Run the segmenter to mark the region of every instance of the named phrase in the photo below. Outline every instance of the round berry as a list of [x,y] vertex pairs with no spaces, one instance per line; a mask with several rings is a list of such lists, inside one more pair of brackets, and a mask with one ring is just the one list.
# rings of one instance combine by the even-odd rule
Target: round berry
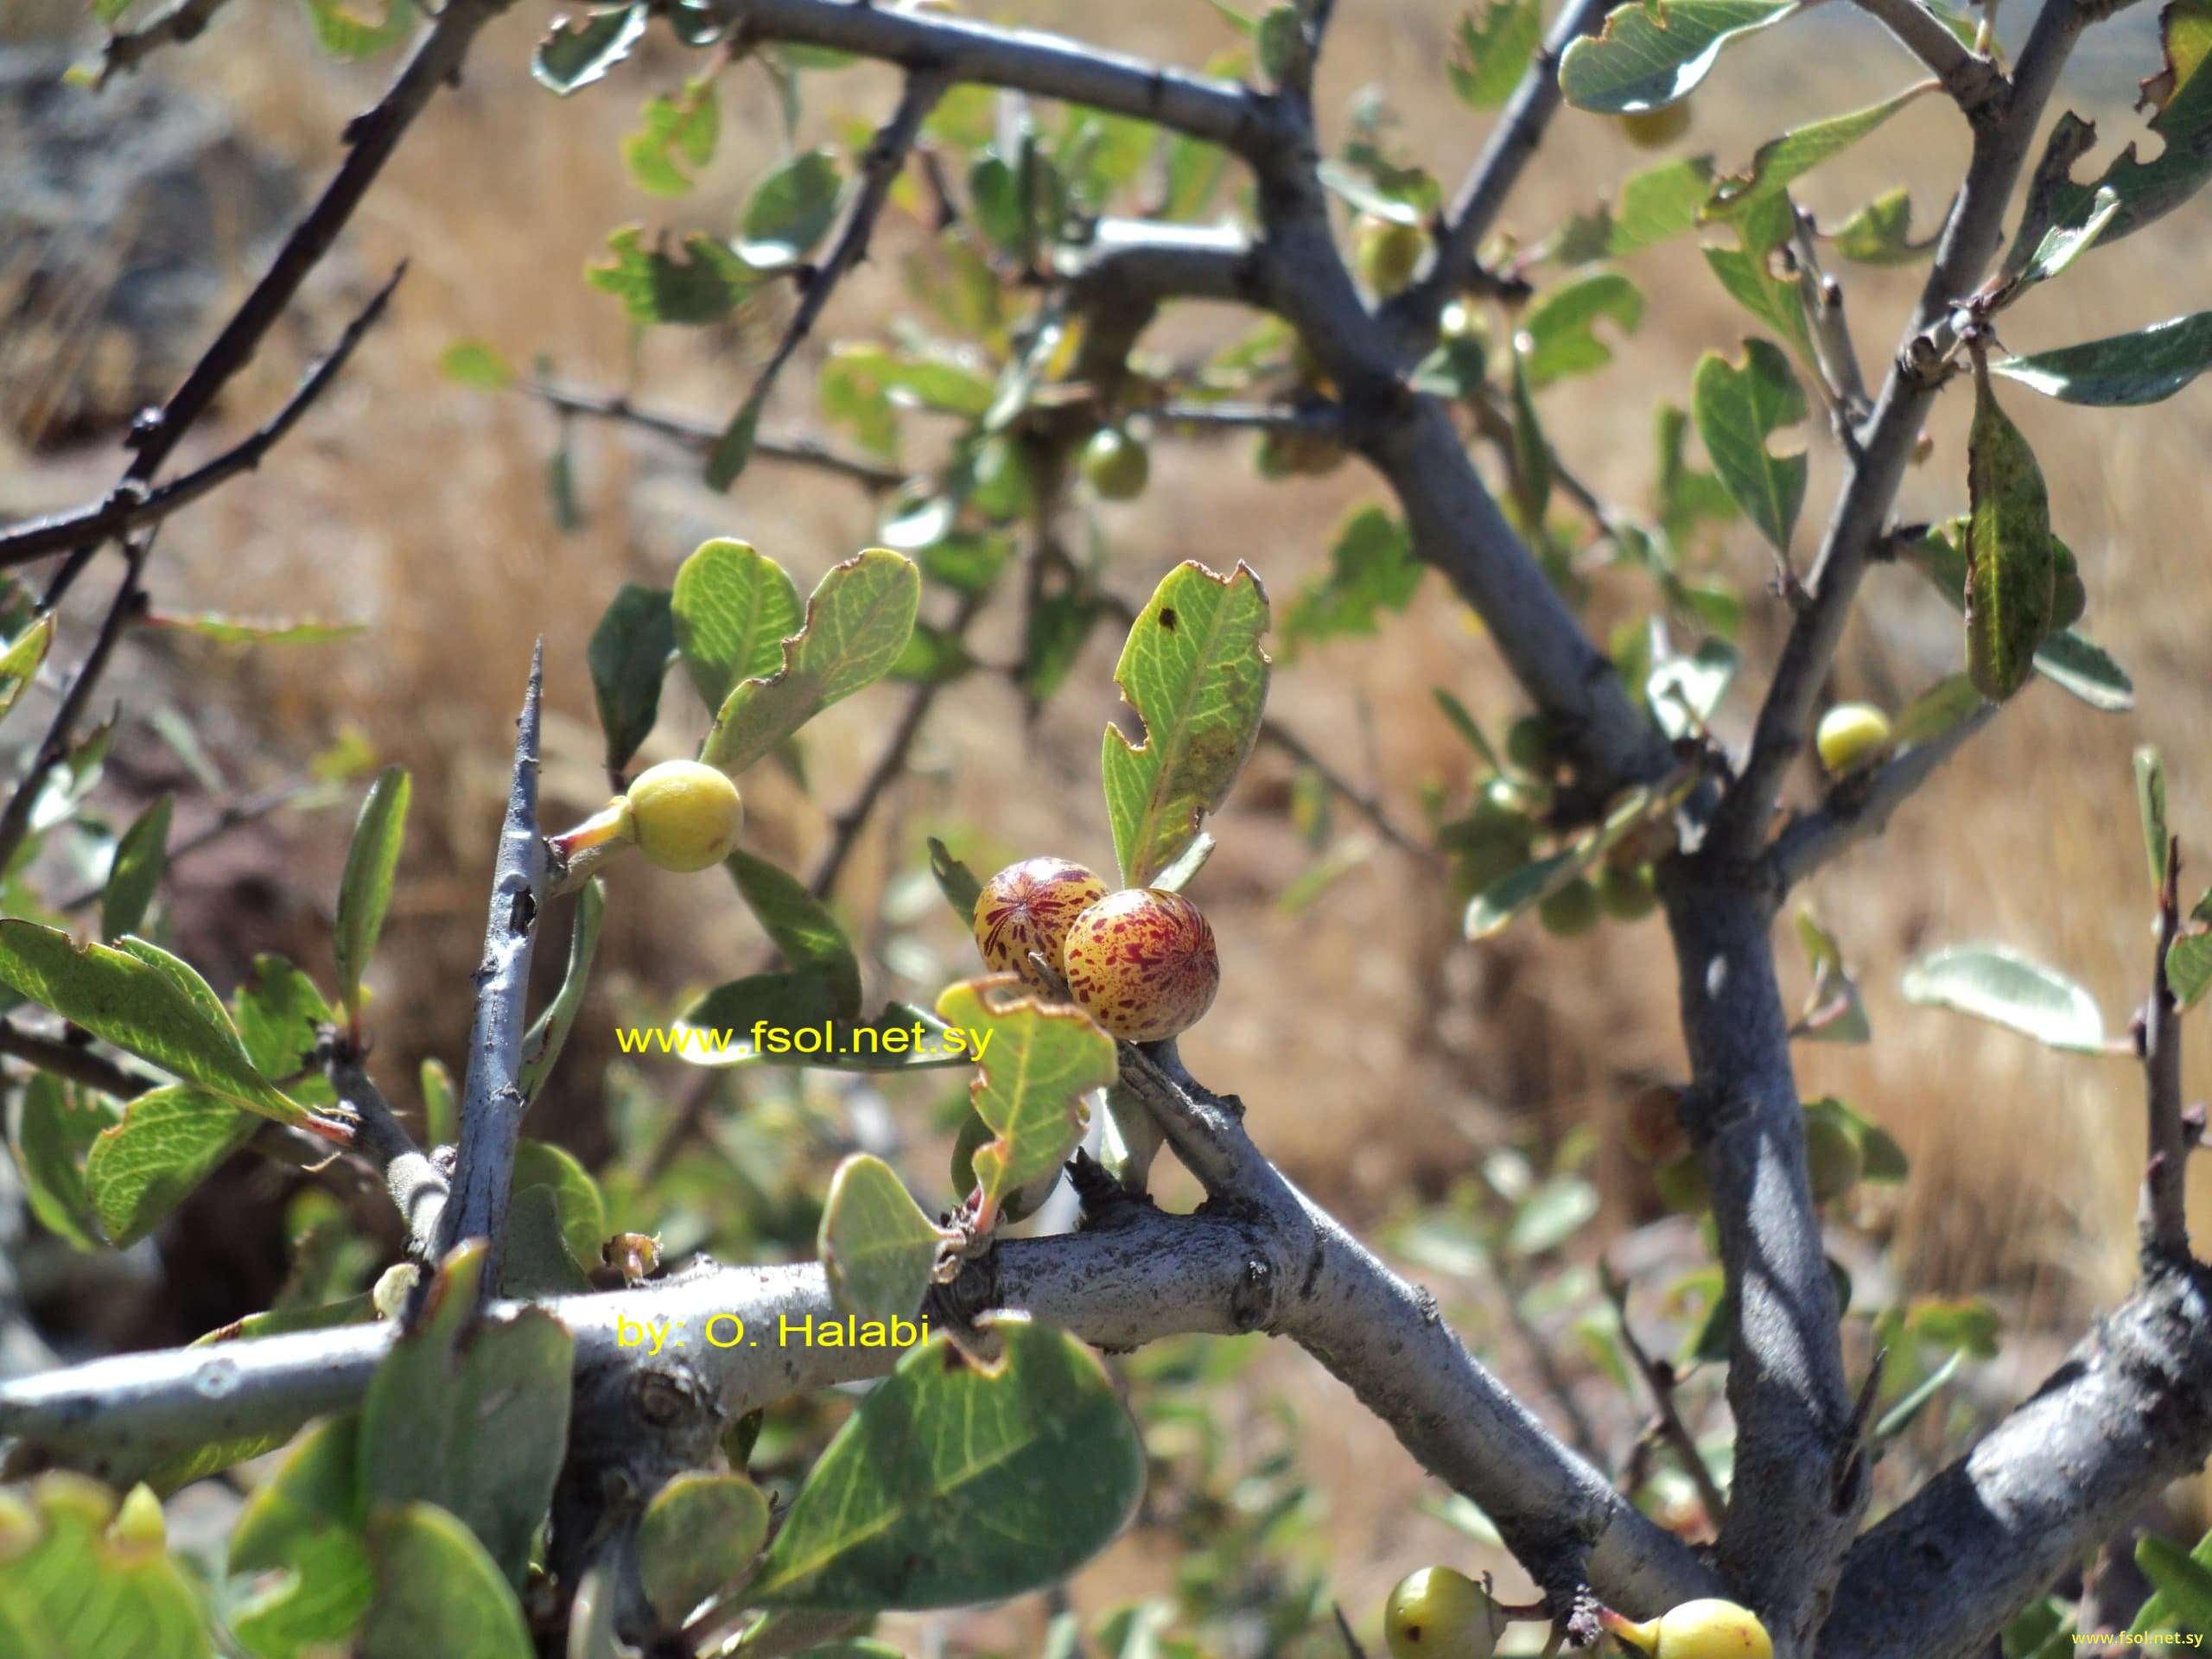
[[1065,951],[1065,974],[1074,999],[1103,1029],[1120,1039],[1139,1042],[1162,1041],[1188,1029],[1207,1011],[1219,986],[1219,963],[1212,930],[1196,906],[1179,894],[1155,887],[1112,893],[1082,912],[1067,935]]
[[1816,734],[1816,748],[1822,765],[1832,776],[1841,777],[1874,764],[1886,755],[1893,739],[1893,729],[1887,715],[1878,707],[1862,702],[1840,704],[1829,709],[1820,721]]
[[662,868],[681,873],[696,872],[721,862],[736,845],[742,822],[742,800],[735,783],[720,769],[695,761],[674,760],[653,766],[634,780],[626,792],[635,839],[647,859]]
[[1630,143],[1640,149],[1649,149],[1662,148],[1683,137],[1691,126],[1692,111],[1688,99],[1681,99],[1657,108],[1624,112],[1618,118],[1622,131]]
[[1772,1643],[1762,1623],[1747,1609],[1727,1600],[1707,1599],[1679,1605],[1655,1620],[1637,1624],[1610,1613],[1600,1616],[1611,1633],[1640,1647],[1652,1659],[1772,1659]]
[[1654,874],[1649,865],[1622,866],[1608,864],[1600,868],[1594,880],[1600,906],[1605,915],[1617,922],[1631,923],[1643,919],[1656,908],[1658,901]]
[[1504,1621],[1496,1603],[1476,1581],[1449,1567],[1430,1566],[1408,1575],[1394,1588],[1386,1605],[1385,1630],[1387,1646],[1394,1659],[1491,1659]]
[[1412,281],[1427,245],[1427,235],[1418,225],[1376,214],[1363,214],[1354,229],[1354,264],[1361,282],[1377,296],[1388,298],[1403,290]]
[[1080,464],[1084,478],[1101,499],[1122,502],[1142,494],[1149,478],[1148,448],[1141,440],[1114,428],[1103,428],[1094,435],[1084,448]]
[[1603,914],[1597,890],[1588,880],[1577,876],[1543,899],[1537,906],[1538,919],[1546,931],[1557,938],[1570,939],[1580,937],[1597,928]]
[[1033,951],[1042,956],[1056,973],[1065,974],[1064,948],[1071,928],[1078,916],[1106,894],[1105,886],[1091,870],[1072,861],[1053,857],[1034,857],[1010,865],[992,876],[981,891],[972,915],[973,932],[985,963],[995,972],[1016,974],[1039,989],[1047,988],[1029,957]]

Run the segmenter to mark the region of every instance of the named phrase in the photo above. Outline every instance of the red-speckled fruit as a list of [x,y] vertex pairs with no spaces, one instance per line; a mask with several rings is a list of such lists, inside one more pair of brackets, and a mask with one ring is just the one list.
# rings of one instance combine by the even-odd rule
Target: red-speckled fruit
[[1110,1033],[1124,1040],[1147,1042],[1172,1038],[1190,1027],[1207,1011],[1219,986],[1219,963],[1212,930],[1196,906],[1178,893],[1155,888],[1122,890],[1106,896],[1083,912],[1066,937],[1065,973],[1076,1001]]
[[999,870],[982,887],[972,916],[973,931],[983,961],[995,972],[1013,972],[1039,988],[1046,988],[1028,957],[1032,951],[1041,954],[1055,970],[1065,973],[1063,947],[1076,918],[1105,895],[1105,886],[1091,870],[1067,860],[1035,856]]

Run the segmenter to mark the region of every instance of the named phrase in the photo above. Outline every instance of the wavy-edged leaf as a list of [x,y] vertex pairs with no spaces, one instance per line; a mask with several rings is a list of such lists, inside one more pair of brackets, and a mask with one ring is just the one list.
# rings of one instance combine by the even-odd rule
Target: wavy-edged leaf
[[767,1604],[853,1611],[951,1606],[1004,1599],[1057,1581],[1109,1544],[1132,1517],[1144,1480],[1142,1449],[1134,1426],[1099,1362],[1071,1337],[1022,1319],[1001,1316],[994,1327],[1002,1356],[993,1364],[968,1357],[941,1335],[912,1353],[863,1402],[814,1466],[749,1593]]
[[678,567],[671,602],[676,645],[693,683],[709,709],[719,710],[739,682],[772,676],[782,664],[782,642],[802,628],[805,613],[794,582],[784,569],[746,543],[721,537],[703,543]]
[[1603,259],[1617,259],[1694,228],[1713,189],[1713,167],[1710,155],[1670,160],[1630,175],[1623,184],[1617,205],[1605,206],[1570,220],[1548,245],[1548,255],[1569,264]]
[[85,1191],[103,1231],[116,1248],[124,1249],[145,1236],[254,1132],[254,1118],[232,1102],[185,1084],[149,1090],[129,1102],[119,1122],[100,1132],[91,1146],[85,1171]]
[[550,1142],[524,1138],[517,1146],[510,1188],[517,1196],[530,1188],[543,1186],[553,1194],[558,1225],[569,1253],[580,1263],[597,1262],[602,1245],[611,1235],[604,1199],[598,1184],[572,1152]]
[[808,600],[803,628],[782,642],[781,668],[771,676],[742,680],[731,690],[702,750],[701,760],[734,773],[743,772],[826,708],[882,677],[899,658],[912,632],[919,601],[920,574],[911,560],[887,549],[872,547],[827,573]]
[[631,323],[701,326],[721,322],[765,280],[727,244],[702,233],[691,232],[674,252],[662,241],[648,250],[642,229],[627,226],[608,234],[607,259],[586,265],[584,275],[588,286],[619,298]]
[[327,54],[347,61],[363,61],[383,54],[407,39],[416,24],[416,10],[414,0],[382,0],[382,16],[372,20],[355,7],[374,3],[372,0],[301,0],[302,10],[307,13],[321,49]]
[[101,899],[101,934],[105,941],[137,931],[156,895],[167,868],[167,843],[175,802],[174,793],[164,792],[137,817],[117,842]]
[[740,220],[739,257],[760,269],[788,266],[805,257],[835,222],[842,182],[834,150],[824,148],[800,154],[760,182],[753,191]]
[[694,187],[693,175],[713,161],[720,133],[720,103],[712,79],[702,77],[687,81],[677,96],[652,96],[642,108],[640,130],[624,137],[621,148],[624,161],[639,186],[652,194],[670,198],[685,194]]
[[29,1491],[27,1502],[12,1493],[0,1493],[0,1633],[11,1654],[49,1659],[201,1659],[213,1652],[194,1585],[167,1551],[157,1506],[143,1487],[134,1493],[119,1517],[114,1495],[96,1483],[74,1473],[55,1472],[42,1476]]
[[1976,374],[1976,402],[1969,435],[1968,484],[1971,508],[1967,528],[1966,633],[1968,671],[1986,698],[2000,702],[2019,690],[2032,670],[2034,654],[2051,629],[2055,604],[2056,563],[2046,486],[2031,449],[1992,394],[1986,374]]
[[1911,205],[1908,191],[1901,188],[1887,192],[1851,214],[1828,233],[1829,242],[1838,254],[1856,263],[1878,267],[1904,266],[1932,257],[1936,238],[1916,242],[1911,236]]
[[2039,353],[1993,359],[1989,370],[2061,401],[2096,407],[2139,406],[2159,402],[2180,391],[2212,365],[2212,310],[2171,319],[2139,330]]
[[2212,987],[2212,932],[2190,932],[2177,938],[2168,950],[2165,964],[2170,989],[2179,1008],[2184,1012],[2194,1007]]
[[1866,137],[1936,83],[1923,82],[1878,104],[1790,130],[1760,146],[1745,171],[1719,178],[1703,212],[1709,219],[1726,219],[1742,213],[1751,203],[1781,193],[1799,178]]
[[1809,463],[1804,453],[1777,456],[1768,447],[1774,432],[1803,423],[1809,410],[1804,392],[1785,354],[1769,340],[1749,339],[1740,369],[1716,353],[1707,352],[1698,364],[1692,382],[1691,416],[1718,478],[1745,513],[1785,559],[1805,494]]
[[651,9],[640,0],[639,3],[601,7],[587,12],[581,24],[558,16],[532,55],[531,74],[540,86],[565,97],[602,78],[616,64],[626,57],[645,30]]
[[1662,10],[1647,7],[1642,0],[1629,0],[1609,14],[1601,34],[1576,40],[1565,53],[1560,70],[1560,86],[1567,100],[1579,109],[1602,114],[1632,113],[1656,109],[1688,95],[1710,72],[1721,49],[1734,39],[1776,22],[1793,8],[1788,0],[1668,0]]
[[1907,1000],[1919,1005],[1947,1007],[2007,1027],[2056,1049],[2101,1053],[2106,1047],[2105,1025],[2094,999],[2076,982],[2004,946],[1950,946],[1917,960],[1906,969],[1901,988]]
[[1541,388],[1565,378],[1595,372],[1611,361],[1612,351],[1597,334],[1594,325],[1601,319],[1610,320],[1624,334],[1636,331],[1643,313],[1643,295],[1633,282],[1617,270],[1600,269],[1580,271],[1542,292],[1522,314],[1519,326],[1525,339],[1525,370],[1532,386]]
[[411,795],[411,778],[405,768],[393,764],[382,769],[365,793],[354,827],[339,893],[334,939],[340,1007],[357,1018],[360,1012],[360,983],[372,957],[392,893]]
[[840,1163],[832,1179],[818,1230],[817,1247],[833,1300],[842,1312],[866,1319],[913,1319],[928,1288],[944,1236],[924,1213],[889,1165],[869,1154],[855,1153]]
[[1340,637],[1374,635],[1378,613],[1402,611],[1411,600],[1427,568],[1415,558],[1403,523],[1377,505],[1357,508],[1341,526],[1332,547],[1328,572],[1306,583],[1291,604],[1281,634],[1286,649]]
[[734,1586],[765,1544],[770,1520],[768,1502],[757,1486],[741,1476],[686,1472],[669,1480],[652,1498],[639,1522],[638,1555],[641,1580],[648,1600],[664,1626],[677,1630],[700,1605]]
[[1484,0],[1479,11],[1463,14],[1453,35],[1453,50],[1446,65],[1453,92],[1468,108],[1479,111],[1496,110],[1507,101],[1529,70],[1542,38],[1542,8],[1539,0]]
[[222,1004],[188,964],[145,942],[126,938],[116,948],[92,943],[79,948],[66,933],[18,918],[0,919],[0,981],[99,1037],[236,1104],[283,1123],[328,1134],[334,1127],[275,1088],[255,1071]]
[[471,1659],[534,1659],[535,1651],[515,1592],[492,1556],[461,1520],[433,1502],[408,1502],[372,1510],[365,1532],[376,1586],[359,1637],[359,1659],[422,1659],[426,1653],[467,1655]]
[[1726,222],[1736,231],[1739,243],[1734,249],[1708,245],[1701,250],[1717,280],[1749,315],[1780,336],[1804,360],[1815,357],[1798,279],[1777,276],[1770,256],[1791,235],[1795,212],[1786,194],[1756,196]]
[[1270,664],[1259,642],[1269,626],[1268,600],[1257,576],[1242,562],[1227,578],[1188,560],[1166,575],[1133,624],[1114,674],[1123,701],[1144,722],[1144,741],[1135,743],[1110,722],[1104,734],[1102,766],[1105,798],[1123,885],[1142,887],[1196,838],[1202,818],[1224,803],[1256,738],[1266,701]]
[[977,1043],[978,1074],[969,1087],[970,1105],[995,1137],[974,1153],[972,1172],[984,1195],[984,1217],[992,1216],[1007,1196],[1060,1166],[1080,1141],[1090,1117],[1087,1095],[1116,1081],[1119,1074],[1118,1050],[1112,1038],[1077,1008],[1044,1003],[1014,976],[1002,975],[957,982],[944,989],[937,1002],[937,1016]]

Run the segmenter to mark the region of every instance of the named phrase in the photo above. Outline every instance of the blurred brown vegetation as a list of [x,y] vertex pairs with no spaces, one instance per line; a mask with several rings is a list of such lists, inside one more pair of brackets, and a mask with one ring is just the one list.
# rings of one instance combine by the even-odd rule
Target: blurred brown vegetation
[[[735,401],[759,340],[662,329],[632,361],[617,307],[578,276],[614,225],[719,225],[785,143],[767,82],[742,69],[726,79],[723,151],[696,197],[664,205],[637,192],[616,156],[641,99],[685,73],[665,43],[567,102],[529,84],[525,56],[543,15],[518,7],[410,137],[308,309],[227,399],[231,431],[273,406],[353,302],[402,255],[412,264],[394,309],[332,396],[264,468],[170,526],[152,574],[162,607],[359,618],[371,632],[334,647],[175,654],[146,668],[219,731],[245,781],[283,777],[350,726],[416,775],[415,817],[375,1016],[390,1088],[402,1089],[418,1052],[459,1050],[513,713],[534,634],[549,650],[549,815],[581,816],[605,796],[582,646],[620,581],[661,582],[704,536],[744,537],[810,581],[871,537],[870,504],[837,482],[760,463],[723,499],[656,440],[580,424],[574,435],[584,525],[556,529],[543,477],[556,420],[523,397],[457,391],[435,366],[449,341],[480,336],[520,363],[547,352],[568,378],[647,387],[652,403],[717,420]],[[2063,1333],[2128,1282],[2141,1143],[2139,1077],[2130,1065],[2070,1058],[1900,1000],[1898,968],[1918,950],[1973,938],[2005,940],[2083,979],[2118,1029],[2145,988],[2148,903],[2127,754],[2147,741],[2167,753],[2186,857],[2212,843],[2212,705],[2204,526],[2212,520],[2212,395],[2201,386],[2152,410],[2101,413],[2003,394],[2044,461],[2057,528],[2082,556],[2091,632],[2133,672],[2139,709],[2107,717],[2037,684],[1873,842],[1821,874],[1804,896],[1838,933],[1866,988],[1876,1044],[1800,1050],[1805,1093],[1841,1093],[1897,1133],[1916,1165],[1901,1199],[1868,1199],[1909,1291],[1994,1292],[2026,1329]],[[1445,1186],[1502,1139],[1612,1120],[1635,1083],[1681,1071],[1672,965],[1656,920],[1560,945],[1530,927],[1470,947],[1437,878],[1385,849],[1292,918],[1274,898],[1311,857],[1289,828],[1284,763],[1263,752],[1217,830],[1223,846],[1199,887],[1224,945],[1225,990],[1185,1051],[1198,1074],[1243,1095],[1262,1144],[1363,1228]],[[1006,683],[981,674],[943,698],[907,782],[839,894],[861,937],[930,827],[985,825],[976,856],[1046,851],[1107,861],[1095,762],[1116,642],[1103,636],[1033,729]],[[1492,653],[1434,578],[1380,637],[1313,650],[1276,679],[1273,711],[1412,823],[1423,779],[1460,780],[1469,760],[1428,696],[1441,683],[1494,723],[1516,711]],[[1163,442],[1144,500],[1101,514],[1116,586],[1138,595],[1176,559],[1251,563],[1281,601],[1325,558],[1329,525],[1379,490],[1363,470],[1267,486],[1239,442]],[[1650,308],[1608,372],[1552,393],[1546,415],[1563,457],[1607,494],[1640,501],[1649,480],[1652,403],[1683,399],[1695,358],[1748,332],[1685,238],[1630,264]],[[296,5],[236,0],[203,42],[154,67],[228,110],[250,143],[317,181],[336,156],[335,132],[388,73],[320,63]],[[1858,106],[1911,79],[1916,67],[1863,19],[1823,12],[1732,50],[1697,99],[1688,148],[1738,164],[1782,124]],[[1332,1505],[1339,1591],[1356,1606],[1451,1537],[1407,1508],[1417,1482],[1384,1432],[1310,1366],[1279,1363],[1262,1374],[1304,1407]],[[1483,135],[1439,74],[1454,5],[1401,0],[1340,8],[1323,78],[1325,109],[1379,84],[1409,145],[1449,181]],[[2133,327],[2208,304],[2202,200],[2008,312],[2005,344],[2031,350]],[[759,938],[719,884],[625,868],[615,875],[602,987],[675,993],[750,968]],[[1896,706],[1956,663],[1955,619],[1910,573],[1876,574],[1833,690]],[[840,708],[811,730],[816,804],[765,768],[750,785],[752,843],[786,863],[807,861],[868,760],[897,691],[886,686]],[[1931,229],[1964,161],[1964,126],[1932,97],[1802,186],[1824,222],[1901,183]],[[1504,217],[1528,238],[1596,202],[1644,160],[1606,121],[1566,112]],[[295,949],[315,963],[346,824],[344,812],[296,821],[255,842]],[[1196,65],[1228,41],[1202,0],[1139,0],[1109,10],[1033,0],[1020,21],[1109,35],[1115,48]],[[0,506],[11,514],[89,497],[112,476],[113,435],[30,451],[0,459]],[[1869,378],[1880,375],[1923,270],[1882,272],[1840,267]],[[1745,672],[1726,734],[1738,737],[1783,623],[1755,535],[1739,528],[1726,561],[1751,595]],[[2114,148],[2139,130],[2125,103],[2154,50],[2138,29],[2129,52],[2087,59],[2069,89]],[[1947,398],[1898,510],[1908,519],[1961,510],[1964,398]],[[816,342],[879,327],[904,307],[894,276],[916,227],[893,224]],[[619,999],[603,988],[565,1067],[563,1121],[583,1135]],[[810,77],[809,129],[833,135],[887,107],[884,78]],[[1613,1221],[1656,1213],[1646,1174],[1609,1151],[1600,1163]],[[1809,559],[1840,468],[1822,429],[1796,555]],[[1227,337],[1237,319],[1196,309],[1157,331],[1170,353]],[[692,743],[704,718],[674,683],[652,760]],[[86,45],[90,31],[60,0],[9,25]],[[770,428],[810,426],[810,376],[791,375]],[[938,912],[928,931],[947,969],[964,965],[963,942]],[[1999,1392],[2028,1385],[2050,1349],[2030,1343]],[[191,912],[195,951],[222,935],[229,910]],[[1011,618],[992,616],[977,654],[1011,657]],[[232,244],[223,303],[258,269]],[[1624,582],[1597,603],[1608,623],[1638,596]],[[217,880],[205,863],[184,866],[184,893]]]

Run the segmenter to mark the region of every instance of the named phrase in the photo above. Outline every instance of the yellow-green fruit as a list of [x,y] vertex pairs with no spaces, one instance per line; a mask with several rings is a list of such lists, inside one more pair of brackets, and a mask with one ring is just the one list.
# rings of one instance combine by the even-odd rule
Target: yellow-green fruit
[[1111,893],[1080,913],[1068,933],[1065,949],[1065,974],[1076,1001],[1110,1034],[1125,1040],[1151,1043],[1176,1036],[1201,1019],[1213,1000],[1221,977],[1213,931],[1196,906],[1178,893],[1155,887]]
[[1808,1110],[1804,1125],[1808,1171],[1813,1198],[1820,1204],[1846,1197],[1859,1181],[1864,1173],[1864,1151],[1858,1138],[1848,1124],[1833,1111]]
[[1890,750],[1894,731],[1886,715],[1880,709],[1867,703],[1844,703],[1833,708],[1821,719],[1816,734],[1816,748],[1822,765],[1832,776],[1841,777],[1876,763]]
[[1394,1659],[1491,1659],[1504,1620],[1493,1599],[1471,1579],[1446,1567],[1429,1567],[1409,1574],[1395,1586],[1386,1605],[1385,1630],[1387,1646]]
[[1710,1207],[1710,1194],[1701,1168],[1694,1154],[1686,1154],[1658,1166],[1654,1173],[1654,1185],[1661,1199],[1673,1211],[1700,1213]]
[[720,769],[695,761],[675,760],[652,766],[632,783],[627,791],[634,836],[645,858],[662,868],[683,874],[702,870],[721,861],[735,848],[742,822],[742,800],[735,783]]
[[1772,1659],[1772,1643],[1764,1626],[1750,1611],[1732,1602],[1714,1599],[1694,1601],[1678,1605],[1655,1620],[1636,1624],[1617,1615],[1605,1614],[1603,1620],[1611,1633],[1642,1648],[1653,1659]]
[[1679,1109],[1681,1090],[1665,1084],[1653,1084],[1640,1090],[1628,1101],[1621,1121],[1623,1146],[1639,1161],[1656,1165],[1669,1162],[1686,1154],[1689,1144],[1680,1121]]
[[1539,715],[1531,715],[1516,719],[1508,729],[1505,741],[1506,756],[1514,766],[1535,777],[1549,779],[1559,765],[1558,748],[1547,722]]
[[1081,461],[1082,475],[1100,498],[1116,501],[1133,499],[1142,493],[1149,479],[1148,449],[1142,441],[1117,429],[1105,428],[1094,434],[1085,447]]
[[1662,148],[1681,138],[1688,130],[1693,119],[1689,100],[1681,99],[1657,108],[1624,113],[1618,118],[1622,131],[1635,146],[1647,149]]
[[1065,973],[1064,948],[1070,931],[1079,914],[1106,895],[1103,882],[1087,868],[1057,857],[1033,857],[1002,868],[983,885],[972,914],[972,929],[984,963],[995,972],[1016,974],[1039,989],[1046,983],[1029,958],[1032,952],[1042,955],[1056,973]]
[[1536,908],[1541,925],[1554,937],[1565,939],[1578,938],[1592,931],[1601,919],[1602,912],[1597,891],[1588,880],[1577,877],[1541,900]]
[[1658,902],[1653,873],[1649,866],[1624,867],[1608,864],[1600,868],[1594,880],[1600,906],[1605,915],[1617,922],[1631,923],[1643,919],[1655,910]]
[[1420,226],[1373,214],[1363,214],[1354,229],[1354,264],[1359,280],[1376,296],[1386,298],[1396,295],[1410,284],[1427,245],[1427,237]]

